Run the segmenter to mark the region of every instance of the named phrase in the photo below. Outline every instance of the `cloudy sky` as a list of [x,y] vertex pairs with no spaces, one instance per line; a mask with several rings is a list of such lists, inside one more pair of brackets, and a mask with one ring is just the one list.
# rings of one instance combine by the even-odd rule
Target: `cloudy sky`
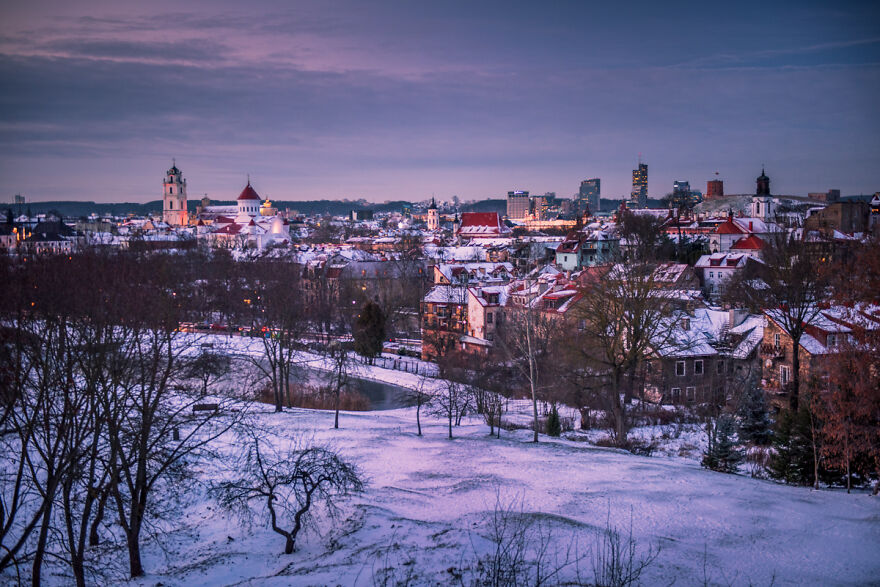
[[93,0],[4,2],[0,10],[0,203],[20,192],[30,200],[145,201],[160,198],[162,176],[174,156],[189,182],[189,198],[234,199],[249,175],[259,193],[276,199],[365,198],[369,200],[502,197],[510,188],[572,196],[582,179],[600,176],[604,198],[629,193],[630,173],[639,156],[649,164],[649,195],[660,198],[678,178],[702,189],[717,170],[728,192],[750,192],[764,163],[775,193],[796,194],[838,188],[846,194],[880,191],[880,2],[657,2],[385,0],[123,2]]

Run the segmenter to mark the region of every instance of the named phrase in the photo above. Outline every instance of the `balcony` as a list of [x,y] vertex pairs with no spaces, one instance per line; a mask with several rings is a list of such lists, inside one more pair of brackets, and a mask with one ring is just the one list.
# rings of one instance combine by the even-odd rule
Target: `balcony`
[[785,350],[783,347],[774,345],[773,344],[763,343],[760,349],[761,356],[766,358],[770,358],[776,360],[780,359],[784,359],[785,355]]

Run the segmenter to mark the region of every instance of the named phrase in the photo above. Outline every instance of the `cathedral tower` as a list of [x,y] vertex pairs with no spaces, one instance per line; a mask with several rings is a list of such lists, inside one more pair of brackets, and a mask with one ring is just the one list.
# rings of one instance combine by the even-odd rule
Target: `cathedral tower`
[[170,225],[175,226],[186,226],[188,222],[186,187],[186,180],[182,178],[182,173],[176,166],[176,162],[173,165],[166,173],[163,185],[163,220]]

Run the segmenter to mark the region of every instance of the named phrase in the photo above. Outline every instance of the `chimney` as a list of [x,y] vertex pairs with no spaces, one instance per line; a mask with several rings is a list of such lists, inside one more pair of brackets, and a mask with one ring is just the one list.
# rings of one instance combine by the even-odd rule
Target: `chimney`
[[753,232],[753,221],[749,221],[749,232]]
[[688,331],[690,330],[690,319],[689,317],[685,317],[681,319],[681,325],[683,330]]
[[729,319],[729,327],[732,328],[742,324],[745,319],[748,315],[748,311],[744,309],[728,309]]

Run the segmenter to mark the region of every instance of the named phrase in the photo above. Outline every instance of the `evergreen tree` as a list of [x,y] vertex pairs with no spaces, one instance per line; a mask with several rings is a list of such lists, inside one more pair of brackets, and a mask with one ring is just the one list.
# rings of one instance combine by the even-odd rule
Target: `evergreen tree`
[[763,390],[758,386],[752,386],[745,395],[739,411],[740,420],[737,433],[741,441],[750,442],[758,446],[767,446],[771,444],[773,437],[772,424],[767,407]]
[[808,485],[813,482],[815,458],[812,443],[812,432],[809,413],[806,407],[801,407],[796,413],[786,410],[781,413],[777,423],[777,428],[774,437],[774,445],[776,452],[769,464],[769,471],[772,476],[790,483]]
[[714,428],[709,433],[709,444],[702,461],[702,466],[716,471],[728,473],[736,473],[739,462],[744,458],[741,450],[737,448],[735,438],[735,421],[730,415],[722,414],[717,420]]
[[556,405],[553,404],[546,423],[546,433],[550,436],[557,437],[561,435],[562,430],[561,423]]
[[372,301],[368,301],[363,307],[358,315],[353,329],[354,349],[357,353],[369,359],[371,365],[374,358],[381,354],[386,333],[386,318],[379,305]]

